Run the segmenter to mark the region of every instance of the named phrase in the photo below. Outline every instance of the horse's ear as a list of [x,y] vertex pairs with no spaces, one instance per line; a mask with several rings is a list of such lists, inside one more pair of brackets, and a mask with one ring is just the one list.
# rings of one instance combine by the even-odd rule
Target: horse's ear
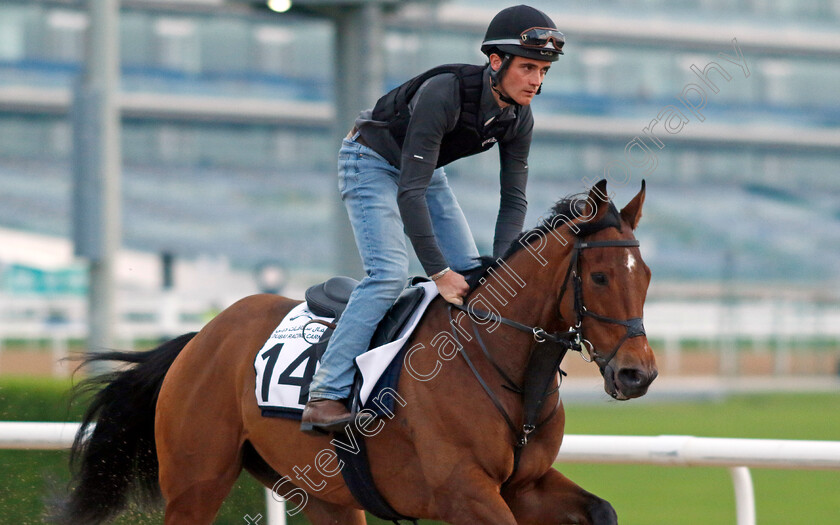
[[630,225],[631,229],[635,230],[642,215],[642,209],[645,197],[645,181],[642,180],[641,185],[641,189],[639,193],[622,209],[620,213],[622,220],[626,222]]
[[[587,221],[594,223],[602,219],[606,214],[609,207],[606,205],[609,201],[609,197],[607,191],[607,179],[602,179],[592,187],[586,200],[586,209],[583,216],[588,218]],[[593,204],[598,208],[593,212],[592,206]]]

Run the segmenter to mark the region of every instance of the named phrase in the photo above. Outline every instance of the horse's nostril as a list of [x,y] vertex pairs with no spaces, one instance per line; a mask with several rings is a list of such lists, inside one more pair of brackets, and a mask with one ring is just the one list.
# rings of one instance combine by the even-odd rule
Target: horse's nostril
[[640,370],[632,368],[623,368],[619,370],[617,377],[619,382],[626,387],[635,388],[641,386],[646,385],[648,381],[648,376]]

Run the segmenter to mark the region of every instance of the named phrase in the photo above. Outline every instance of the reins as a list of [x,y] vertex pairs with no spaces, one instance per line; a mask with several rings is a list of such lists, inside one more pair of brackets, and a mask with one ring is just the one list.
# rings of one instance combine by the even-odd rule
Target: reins
[[[448,309],[449,319],[453,337],[463,358],[492,403],[502,416],[516,439],[514,446],[514,465],[511,474],[502,486],[506,485],[516,473],[523,449],[528,442],[530,434],[553,418],[560,407],[559,399],[551,413],[543,421],[536,422],[544,401],[558,390],[560,385],[549,391],[550,380],[553,379],[555,371],[565,375],[559,366],[572,343],[564,339],[554,338],[537,339],[537,332],[531,331],[535,336],[535,346],[532,348],[527,370],[534,368],[538,371],[549,372],[541,383],[547,384],[540,388],[533,388],[534,381],[528,381],[529,377],[536,374],[526,374],[525,384],[521,387],[515,384],[492,357],[481,338],[474,322],[473,329],[480,347],[485,357],[508,384],[503,387],[523,396],[524,419],[521,428],[518,428],[498,397],[482,376],[469,356],[459,338],[452,315],[452,307],[466,311],[465,307],[450,304]],[[555,353],[541,351],[545,346],[554,347],[559,351]],[[515,325],[507,324],[521,330],[518,326],[524,327],[526,332],[528,327],[512,321]],[[546,359],[552,362],[549,366],[545,366]]]
[[[588,346],[590,356],[598,365],[602,373],[627,339],[645,334],[642,318],[619,320],[591,312],[584,306],[581,273],[581,251],[588,248],[639,247],[639,240],[620,240],[583,242],[576,238],[570,263],[563,281],[558,299],[558,309],[561,304],[570,280],[573,284],[576,322],[566,331],[548,332],[542,327],[529,325],[467,305],[448,304],[448,313],[453,337],[460,353],[481,386],[503,418],[515,437],[513,470],[502,486],[510,482],[516,474],[522,450],[528,444],[530,435],[556,415],[560,405],[559,399],[552,412],[542,421],[536,422],[545,400],[559,390],[565,372],[560,367],[563,359],[570,349],[584,355],[584,345]],[[523,385],[517,385],[491,355],[479,333],[477,321],[493,321],[532,335],[534,340],[529,356]],[[479,372],[473,361],[465,351],[457,332],[452,314],[453,308],[466,312],[473,325],[473,332],[483,355],[504,381],[503,388],[523,396],[523,425],[518,428],[498,397]],[[583,337],[582,317],[590,317],[601,322],[625,326],[625,333],[605,358],[599,355],[592,344]],[[556,388],[550,388],[556,372],[561,374]]]

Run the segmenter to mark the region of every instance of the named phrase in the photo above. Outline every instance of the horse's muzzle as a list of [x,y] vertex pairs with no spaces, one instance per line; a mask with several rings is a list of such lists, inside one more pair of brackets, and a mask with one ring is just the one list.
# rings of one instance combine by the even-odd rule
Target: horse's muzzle
[[656,367],[649,371],[631,367],[623,368],[619,368],[617,371],[609,364],[602,369],[605,385],[605,390],[609,395],[618,400],[626,400],[643,396],[647,391],[649,386],[658,375]]

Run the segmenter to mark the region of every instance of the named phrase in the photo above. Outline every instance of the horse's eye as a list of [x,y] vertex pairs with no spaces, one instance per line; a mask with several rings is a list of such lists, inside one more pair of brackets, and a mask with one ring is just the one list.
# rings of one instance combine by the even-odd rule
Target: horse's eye
[[591,276],[593,282],[598,285],[607,285],[609,281],[608,278],[605,274],[601,273],[592,273]]

